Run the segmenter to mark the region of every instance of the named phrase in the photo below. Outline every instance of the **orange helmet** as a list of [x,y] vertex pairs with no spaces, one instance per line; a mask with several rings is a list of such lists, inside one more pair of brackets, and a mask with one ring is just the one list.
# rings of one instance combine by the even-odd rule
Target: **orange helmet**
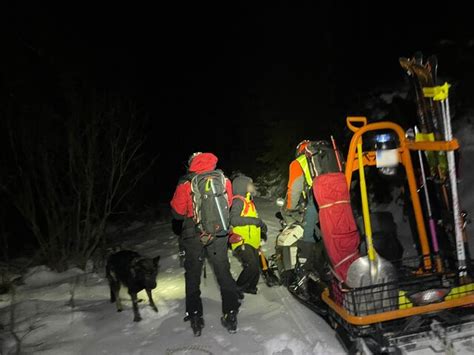
[[305,139],[298,144],[296,148],[296,156],[298,156],[304,153],[307,146],[309,145],[310,141],[310,140]]

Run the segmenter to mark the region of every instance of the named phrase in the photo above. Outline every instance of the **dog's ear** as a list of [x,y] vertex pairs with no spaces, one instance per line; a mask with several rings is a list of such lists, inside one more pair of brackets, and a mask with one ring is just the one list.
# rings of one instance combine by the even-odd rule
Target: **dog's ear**
[[153,263],[155,266],[159,266],[158,265],[160,259],[160,256],[155,256],[157,257],[153,258]]

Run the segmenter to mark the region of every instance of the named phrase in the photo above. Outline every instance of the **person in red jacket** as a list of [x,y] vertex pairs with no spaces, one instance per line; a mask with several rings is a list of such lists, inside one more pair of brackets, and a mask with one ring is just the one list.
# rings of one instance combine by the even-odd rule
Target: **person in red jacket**
[[[175,219],[184,220],[181,235],[181,244],[185,252],[185,263],[186,314],[185,321],[190,320],[195,335],[199,336],[204,325],[200,287],[201,275],[203,264],[203,255],[206,255],[211,264],[220,287],[222,302],[222,309],[223,315],[221,319],[223,325],[231,332],[235,332],[237,324],[237,315],[240,304],[237,286],[230,272],[230,266],[227,253],[228,241],[227,235],[214,238],[213,242],[205,247],[200,240],[200,233],[193,219],[194,215],[191,191],[191,179],[196,174],[215,170],[218,159],[213,153],[194,153],[188,161],[188,174],[181,178],[171,201],[172,213]],[[226,187],[229,208],[232,202],[232,186],[230,180],[226,179]]]

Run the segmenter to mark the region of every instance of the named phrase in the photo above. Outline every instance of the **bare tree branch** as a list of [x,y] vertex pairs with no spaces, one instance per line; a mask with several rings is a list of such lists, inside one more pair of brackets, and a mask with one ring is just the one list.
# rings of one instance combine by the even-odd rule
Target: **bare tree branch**
[[19,121],[16,131],[10,126],[9,135],[15,179],[1,186],[26,221],[37,240],[43,255],[50,265],[59,270],[65,268],[71,259],[84,264],[104,238],[106,222],[154,163],[155,158],[145,164],[140,153],[145,141],[132,126],[136,120],[135,112],[124,110],[121,104],[95,103],[88,105],[75,96],[72,101],[73,112],[70,117],[64,117],[64,133],[54,142],[45,141],[39,133],[29,137]]

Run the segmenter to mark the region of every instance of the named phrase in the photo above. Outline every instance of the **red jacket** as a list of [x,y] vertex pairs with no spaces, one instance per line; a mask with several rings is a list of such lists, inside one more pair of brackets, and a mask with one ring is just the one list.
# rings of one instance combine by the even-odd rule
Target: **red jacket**
[[[191,195],[191,185],[188,179],[184,180],[178,184],[171,202],[171,206],[176,214],[180,215],[187,218],[193,218],[193,209]],[[213,153],[203,153],[196,156],[192,161],[189,168],[189,173],[203,173],[203,172],[215,170],[218,159]],[[228,205],[231,206],[232,202],[232,186],[230,180],[226,179],[226,187],[228,198]]]

